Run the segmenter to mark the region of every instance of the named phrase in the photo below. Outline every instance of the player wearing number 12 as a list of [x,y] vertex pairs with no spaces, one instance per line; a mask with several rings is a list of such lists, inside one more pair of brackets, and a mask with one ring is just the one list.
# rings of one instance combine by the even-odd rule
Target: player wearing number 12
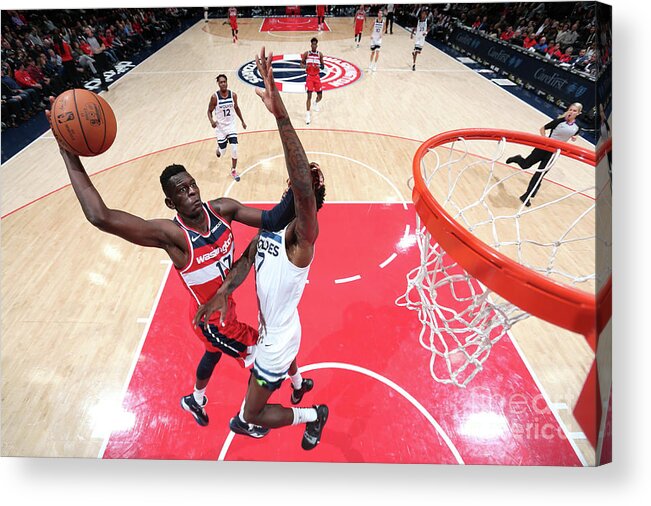
[[240,182],[240,177],[236,172],[237,164],[237,155],[238,143],[235,116],[236,113],[242,123],[243,129],[247,128],[238,105],[237,94],[228,89],[228,84],[227,77],[223,74],[219,74],[216,79],[220,89],[211,96],[208,109],[208,117],[212,126],[215,130],[216,137],[218,146],[215,154],[219,158],[225,151],[227,144],[230,144],[232,163],[231,174],[235,181]]

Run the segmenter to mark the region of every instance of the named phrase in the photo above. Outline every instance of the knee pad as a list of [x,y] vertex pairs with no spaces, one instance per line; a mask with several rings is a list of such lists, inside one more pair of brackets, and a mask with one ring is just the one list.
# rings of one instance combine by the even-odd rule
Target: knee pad
[[231,151],[231,156],[233,159],[237,159],[237,147],[238,145],[236,141],[235,143],[231,143],[230,147]]
[[221,358],[222,352],[210,352],[206,351],[203,356],[197,368],[196,375],[198,380],[205,380],[211,377],[215,367]]

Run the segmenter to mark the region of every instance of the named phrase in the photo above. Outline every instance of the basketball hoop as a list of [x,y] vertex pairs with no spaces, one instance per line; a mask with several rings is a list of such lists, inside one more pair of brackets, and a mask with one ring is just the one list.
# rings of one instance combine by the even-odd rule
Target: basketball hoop
[[[464,387],[482,370],[494,344],[502,338],[513,325],[532,315],[585,337],[592,350],[596,351],[598,336],[610,319],[611,267],[600,273],[593,263],[576,270],[576,251],[594,251],[596,243],[610,249],[610,239],[599,238],[595,231],[595,185],[573,191],[547,182],[548,193],[556,193],[552,199],[537,198],[541,203],[527,207],[510,193],[522,190],[535,167],[525,172],[502,161],[528,146],[555,152],[544,171],[560,164],[596,167],[597,163],[595,152],[541,136],[520,132],[486,129],[466,129],[442,133],[427,140],[416,152],[413,163],[413,199],[417,213],[416,239],[420,252],[420,264],[407,275],[407,291],[395,303],[417,312],[421,325],[420,344],[431,352],[430,373],[437,382]],[[540,218],[547,227],[542,237]],[[592,442],[592,431],[585,430]]]

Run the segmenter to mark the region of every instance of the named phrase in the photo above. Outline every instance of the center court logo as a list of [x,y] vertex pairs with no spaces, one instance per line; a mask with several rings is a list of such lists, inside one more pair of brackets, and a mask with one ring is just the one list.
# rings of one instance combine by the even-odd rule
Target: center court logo
[[[272,64],[275,82],[280,91],[292,93],[305,93],[306,70],[300,66],[301,60],[301,54],[285,54],[283,55],[275,55],[272,60]],[[359,68],[350,62],[334,57],[324,55],[324,68],[320,73],[323,90],[327,91],[343,87],[355,82],[360,78],[361,72]],[[238,75],[244,82],[261,88],[265,86],[263,80],[257,70],[255,61],[250,61],[239,68]]]

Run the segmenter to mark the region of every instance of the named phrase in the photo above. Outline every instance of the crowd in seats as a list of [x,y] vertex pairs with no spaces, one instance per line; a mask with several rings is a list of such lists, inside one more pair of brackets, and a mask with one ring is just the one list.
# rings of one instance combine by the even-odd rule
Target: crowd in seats
[[541,2],[539,3],[513,3],[405,4],[397,6],[398,16],[406,26],[414,25],[421,8],[428,9],[429,36],[443,41],[456,23],[519,47],[548,59],[562,67],[570,68],[595,77],[599,67],[609,63],[612,51],[611,27],[609,23],[598,27],[597,21],[596,4],[583,2]]
[[48,97],[74,87],[82,87],[84,83],[96,78],[100,79],[103,89],[108,89],[103,71],[115,70],[115,65],[130,58],[181,25],[181,20],[189,15],[189,9],[166,8],[160,9],[120,9],[11,11],[3,11],[3,23],[1,41],[2,91],[2,129],[14,127],[32,117],[49,106]]
[[558,63],[562,67],[571,68],[596,77],[598,65],[604,65],[610,62],[611,33],[609,25],[601,27],[602,39],[598,41],[596,7],[594,3],[576,2],[542,3],[501,3],[451,4],[451,9],[462,24],[508,43],[515,45]]

